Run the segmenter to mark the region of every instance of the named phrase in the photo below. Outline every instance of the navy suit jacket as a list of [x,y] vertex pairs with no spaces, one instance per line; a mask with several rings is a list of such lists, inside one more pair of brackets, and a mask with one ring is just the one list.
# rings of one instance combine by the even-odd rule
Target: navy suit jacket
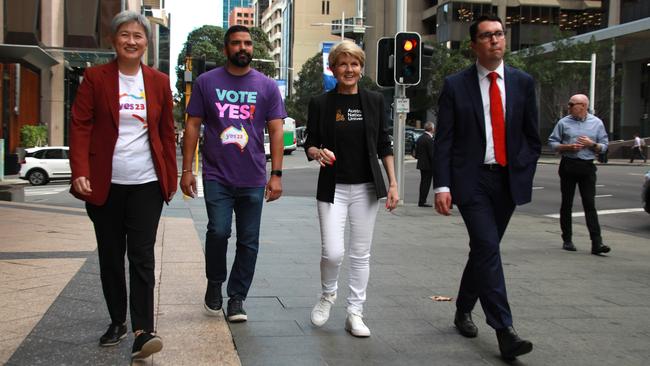
[[[436,137],[434,167],[434,188],[446,186],[450,188],[453,203],[460,205],[471,202],[478,182],[479,170],[484,162],[486,146],[485,122],[476,64],[462,71],[446,78],[439,100],[439,110]],[[506,65],[504,69],[504,78],[506,93],[506,135],[507,165],[511,195],[515,204],[520,205],[531,201],[532,194],[532,184],[537,162],[541,152],[541,143],[538,131],[538,112],[533,78],[522,71]]]

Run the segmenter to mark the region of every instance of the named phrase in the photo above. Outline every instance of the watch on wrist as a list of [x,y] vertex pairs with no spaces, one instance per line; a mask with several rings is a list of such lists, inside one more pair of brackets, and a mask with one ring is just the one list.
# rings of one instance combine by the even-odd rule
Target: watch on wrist
[[270,175],[280,177],[282,176],[282,170],[271,170]]

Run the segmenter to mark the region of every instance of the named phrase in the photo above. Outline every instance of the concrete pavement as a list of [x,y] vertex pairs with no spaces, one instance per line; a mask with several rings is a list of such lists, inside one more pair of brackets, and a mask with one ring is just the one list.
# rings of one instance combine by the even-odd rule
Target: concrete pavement
[[[286,197],[264,206],[260,251],[253,286],[245,305],[250,321],[239,324],[227,324],[223,318],[204,317],[201,307],[205,284],[201,244],[207,218],[202,200],[185,201],[179,194],[163,212],[157,246],[157,286],[156,316],[158,330],[164,341],[164,351],[147,360],[147,364],[202,365],[402,365],[502,365],[493,331],[486,325],[480,307],[475,308],[474,317],[480,331],[477,339],[462,338],[453,327],[454,302],[434,302],[430,296],[455,296],[468,251],[466,230],[457,212],[451,217],[440,217],[431,210],[407,204],[392,214],[381,210],[376,225],[365,319],[373,335],[368,339],[355,339],[344,331],[347,261],[341,274],[338,301],[327,324],[318,329],[310,325],[309,313],[319,294],[320,237],[314,198]],[[590,255],[588,234],[583,224],[574,225],[577,253],[562,251],[558,220],[515,213],[503,242],[502,252],[511,306],[518,332],[535,344],[532,354],[521,357],[517,363],[535,365],[645,365],[650,357],[650,241],[622,233],[603,231],[604,241],[614,249],[607,258]],[[128,364],[132,336],[116,348],[98,348],[97,340],[109,322],[101,292],[92,227],[83,210],[0,202],[0,363],[11,365]],[[230,240],[229,264],[234,254],[234,240]]]

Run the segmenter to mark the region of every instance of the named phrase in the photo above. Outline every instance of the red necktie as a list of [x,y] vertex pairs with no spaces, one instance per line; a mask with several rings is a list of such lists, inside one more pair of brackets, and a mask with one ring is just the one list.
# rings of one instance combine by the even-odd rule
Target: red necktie
[[492,134],[494,147],[495,159],[502,167],[507,165],[506,147],[505,126],[503,106],[499,87],[497,83],[498,75],[496,72],[492,72],[487,75],[491,79],[489,91],[490,99],[490,110],[492,129]]

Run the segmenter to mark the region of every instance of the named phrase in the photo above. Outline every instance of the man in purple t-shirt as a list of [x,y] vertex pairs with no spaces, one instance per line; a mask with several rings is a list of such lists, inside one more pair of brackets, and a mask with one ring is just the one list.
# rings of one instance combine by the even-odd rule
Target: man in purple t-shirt
[[[187,111],[188,115],[184,137],[181,187],[185,195],[195,197],[197,191],[195,178],[192,172],[192,161],[199,135],[200,126],[204,122],[203,171],[204,193],[208,219],[205,248],[207,286],[204,307],[208,314],[216,316],[221,313],[222,299],[221,287],[227,276],[226,256],[228,242],[231,232],[233,210],[236,217],[237,232],[236,254],[227,286],[228,303],[227,318],[229,322],[240,322],[248,320],[243,305],[252,282],[259,244],[259,232],[263,200],[274,201],[282,194],[283,120],[286,114],[282,99],[276,84],[269,78],[250,67],[253,50],[253,43],[248,28],[237,25],[229,28],[224,36],[224,51],[227,61],[225,66],[203,74],[196,79]],[[270,178],[266,182],[266,160],[264,146],[264,127],[268,127],[271,147],[272,168]]]

